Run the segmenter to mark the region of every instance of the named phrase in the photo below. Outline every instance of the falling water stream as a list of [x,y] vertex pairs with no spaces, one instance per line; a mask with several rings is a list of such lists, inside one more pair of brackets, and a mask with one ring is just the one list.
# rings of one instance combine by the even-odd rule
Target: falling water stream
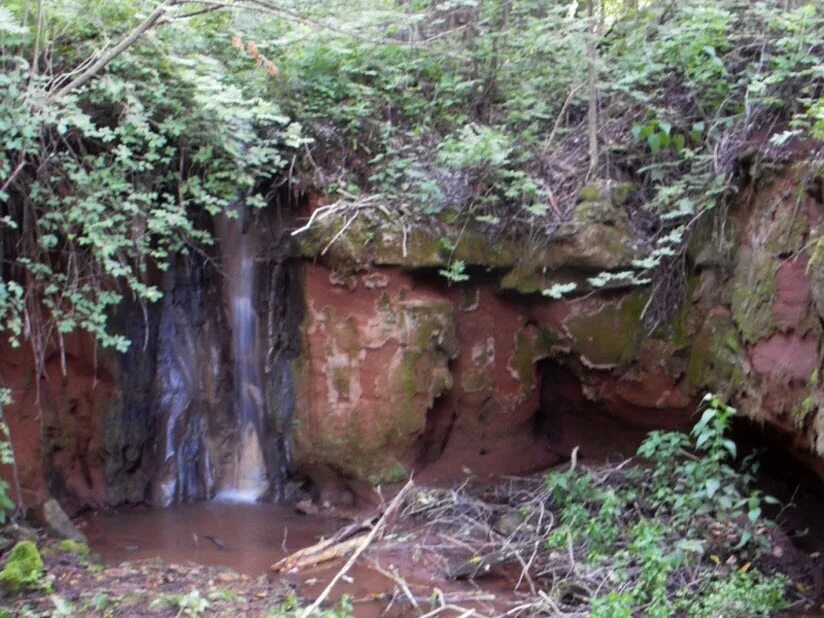
[[230,314],[234,385],[233,400],[238,425],[238,436],[228,474],[223,478],[216,497],[220,500],[243,502],[254,502],[266,493],[269,486],[266,469],[266,462],[261,444],[264,406],[261,373],[260,339],[258,335],[258,318],[254,304],[254,296],[256,273],[256,239],[246,224],[245,205],[238,204],[235,208],[236,217],[226,217],[223,225],[222,244],[224,275]]

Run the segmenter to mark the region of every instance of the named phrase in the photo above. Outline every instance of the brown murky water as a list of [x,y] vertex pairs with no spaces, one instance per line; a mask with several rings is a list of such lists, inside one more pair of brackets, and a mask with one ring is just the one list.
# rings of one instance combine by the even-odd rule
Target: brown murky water
[[[299,595],[306,599],[315,598],[338,571],[343,563],[337,560],[293,574],[275,575],[269,570],[270,565],[292,552],[316,543],[321,537],[328,537],[349,522],[326,516],[303,515],[284,505],[205,502],[161,508],[136,507],[86,515],[78,522],[87,536],[91,546],[107,565],[115,566],[128,561],[159,558],[170,563],[183,564],[190,562],[206,565],[224,566],[255,577],[266,574],[271,578],[279,577],[296,587]],[[380,544],[382,549],[364,556],[335,588],[328,601],[337,602],[346,594],[353,603],[356,618],[417,616],[426,611],[426,599],[437,589],[448,595],[459,595],[464,605],[488,608],[511,595],[512,583],[509,578],[486,580],[483,591],[470,582],[444,580],[440,564],[428,559],[413,558],[409,544],[402,535],[392,535]],[[402,572],[412,594],[420,600],[422,606],[416,610],[400,599],[391,600],[396,583],[386,573],[396,568]],[[499,615],[488,610],[485,615]]]
[[313,544],[322,536],[329,536],[345,523],[332,518],[298,514],[291,508],[281,505],[261,503],[257,504],[204,502],[162,508],[140,507],[91,514],[84,517],[81,523],[93,549],[108,564],[156,557],[174,563],[190,561],[206,565],[226,566],[247,574],[256,576],[268,571],[270,565],[291,552]]

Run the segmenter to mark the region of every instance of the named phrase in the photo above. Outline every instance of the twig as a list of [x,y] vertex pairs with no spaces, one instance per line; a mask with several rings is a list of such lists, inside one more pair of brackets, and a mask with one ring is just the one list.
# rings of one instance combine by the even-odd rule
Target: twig
[[345,232],[358,216],[359,212],[357,210],[341,228],[329,242],[320,253],[324,256],[331,247]]
[[401,578],[395,567],[391,567],[391,571],[384,570],[378,564],[373,564],[373,568],[381,574],[395,582],[415,609],[420,609],[418,602],[412,594],[406,581]]
[[21,160],[11,174],[0,188],[0,193],[4,193],[9,186],[20,172],[26,164],[25,158],[21,156]]
[[344,577],[360,556],[367,548],[383,528],[389,518],[400,505],[408,492],[415,486],[411,478],[390,503],[381,517],[364,540],[337,574],[332,579],[323,591],[311,605],[301,614],[301,618],[307,618],[314,613],[328,596],[340,579]]
[[552,142],[556,135],[568,106],[575,94],[585,85],[583,83],[571,89],[560,110],[557,117],[552,130],[543,145],[544,152],[548,151]]
[[278,572],[304,568],[305,566],[317,564],[326,560],[342,556],[354,545],[350,544],[345,547],[340,548],[355,535],[367,529],[371,526],[374,516],[363,521],[352,524],[340,530],[328,539],[322,540],[314,545],[300,549],[285,557],[270,567],[271,570]]

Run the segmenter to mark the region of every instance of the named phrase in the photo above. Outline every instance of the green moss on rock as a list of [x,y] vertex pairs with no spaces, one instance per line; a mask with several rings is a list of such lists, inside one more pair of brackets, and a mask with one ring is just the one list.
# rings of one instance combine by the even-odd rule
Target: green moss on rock
[[819,409],[821,400],[819,380],[819,371],[817,367],[808,378],[806,388],[807,394],[802,400],[797,402],[793,407],[791,411],[791,419],[795,428],[799,430],[803,429],[807,421],[811,414]]
[[367,481],[374,486],[398,483],[406,480],[409,474],[406,468],[398,462],[394,462],[394,464],[388,464],[385,469],[367,476]]
[[688,391],[696,393],[707,388],[729,396],[747,380],[742,369],[740,354],[741,345],[735,324],[725,312],[709,315],[702,328],[694,339],[687,367],[686,386]]
[[0,574],[0,588],[11,594],[16,594],[25,589],[35,587],[42,575],[44,566],[42,559],[35,544],[31,541],[22,541],[17,543],[10,553]]
[[731,306],[732,316],[741,334],[743,341],[749,344],[770,336],[777,330],[772,308],[777,293],[776,274],[780,264],[777,258],[746,249],[739,256],[738,267],[731,283]]
[[66,539],[58,542],[58,549],[63,552],[73,554],[79,556],[88,556],[91,552],[91,551],[88,545],[72,539]]
[[[377,483],[392,482],[406,476],[407,472],[399,463],[404,461],[408,451],[424,430],[428,410],[436,398],[453,384],[447,361],[459,353],[453,306],[448,300],[428,297],[409,299],[384,292],[376,300],[375,312],[366,328],[351,320],[340,318],[335,307],[326,307],[314,327],[322,329],[326,343],[325,380],[325,400],[299,399],[297,417],[293,430],[297,457],[302,463],[330,466],[349,476]],[[301,373],[304,381],[310,368],[304,355]],[[311,386],[303,388],[314,393]]]
[[533,335],[523,330],[515,334],[515,350],[509,362],[509,367],[521,384],[521,390],[523,394],[529,394],[535,387],[535,362],[550,356],[556,346],[562,342],[548,329],[541,327]]
[[350,395],[350,388],[351,368],[348,366],[340,366],[332,368],[332,387],[335,391],[338,397],[342,399],[348,399]]
[[[371,264],[401,266],[405,268],[444,268],[453,260],[461,260],[468,264],[488,266],[494,268],[508,268],[515,264],[521,251],[521,244],[509,239],[490,240],[470,219],[469,224],[460,219],[450,222],[433,220],[425,224],[418,224],[405,231],[393,221],[372,221],[365,217],[360,217],[351,222],[340,235],[346,221],[322,221],[297,236],[297,247],[301,256],[314,259],[321,257],[340,270],[358,270]],[[455,250],[447,249],[443,239],[449,239]]]
[[572,340],[572,347],[581,356],[582,360],[591,366],[602,368],[615,367],[631,360],[636,356],[640,346],[643,332],[641,314],[648,298],[647,293],[637,291],[619,302],[605,304],[598,310],[592,313],[574,314],[567,319],[563,326]]

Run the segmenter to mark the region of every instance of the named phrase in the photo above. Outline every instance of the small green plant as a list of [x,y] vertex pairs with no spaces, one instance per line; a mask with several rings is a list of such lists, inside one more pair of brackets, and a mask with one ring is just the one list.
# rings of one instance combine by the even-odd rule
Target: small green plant
[[[285,600],[276,607],[270,609],[266,615],[269,618],[294,618],[302,614],[303,609],[298,598],[294,593],[290,593]],[[354,609],[351,600],[348,595],[344,595],[335,607],[320,610],[312,615],[321,618],[352,618],[354,615]]]
[[[3,416],[3,408],[11,402],[10,389],[0,388],[0,464],[5,465],[15,466],[14,454],[10,440],[10,433]],[[4,480],[0,479],[0,525],[5,524],[7,519],[7,513],[15,509],[15,505],[9,494],[9,484]]]
[[209,608],[211,604],[209,600],[205,597],[196,589],[192,589],[191,591],[185,594],[164,594],[153,600],[150,605],[150,609],[160,609],[166,607],[173,608],[178,610],[178,615],[195,616],[203,615]]
[[[598,618],[622,618],[639,615],[662,617],[685,613],[691,616],[745,615],[750,616],[768,615],[786,605],[787,579],[759,572],[757,565],[769,546],[769,530],[775,525],[763,517],[761,505],[772,500],[753,489],[755,463],[748,458],[737,471],[733,464],[737,454],[736,444],[727,436],[735,410],[712,394],[702,401],[701,416],[689,435],[677,432],[651,432],[639,448],[637,454],[653,466],[629,468],[607,484],[587,469],[551,473],[546,480],[559,511],[557,527],[546,537],[549,551],[574,553],[591,569],[607,569],[609,584],[591,599],[591,615]],[[687,573],[693,574],[690,587],[679,585]]]
[[97,613],[101,614],[103,613],[112,606],[112,600],[108,593],[104,592],[99,592],[94,595],[91,601],[90,605]]
[[469,276],[466,272],[466,266],[464,261],[460,260],[455,260],[450,263],[448,268],[439,270],[439,274],[451,282],[456,283],[467,281]]
[[78,610],[71,602],[57,595],[52,594],[50,598],[53,606],[53,610],[50,614],[51,618],[72,618],[78,615]]

